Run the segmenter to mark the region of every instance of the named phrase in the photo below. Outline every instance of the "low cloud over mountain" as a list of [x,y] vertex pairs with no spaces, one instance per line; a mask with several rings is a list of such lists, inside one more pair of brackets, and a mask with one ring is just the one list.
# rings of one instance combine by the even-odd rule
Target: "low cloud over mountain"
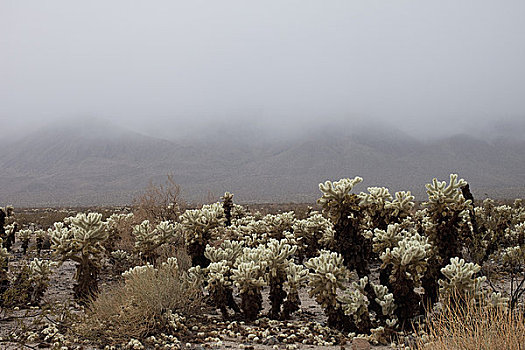
[[326,180],[337,180],[343,177],[362,176],[365,182],[355,189],[364,192],[367,186],[387,186],[391,191],[410,190],[421,199],[425,198],[424,185],[436,177],[441,180],[448,180],[449,173],[457,173],[470,183],[476,197],[514,198],[525,195],[525,142],[518,139],[499,138],[487,140],[465,135],[459,135],[428,141],[421,141],[397,131],[353,129],[345,133],[333,128],[306,133],[290,138],[271,139],[253,130],[243,130],[242,137],[236,137],[234,132],[213,138],[200,138],[175,141],[143,135],[99,120],[81,123],[52,125],[18,140],[3,144],[0,150],[0,198],[2,203],[23,206],[44,206],[122,204],[129,203],[150,181],[163,182],[168,174],[173,174],[176,182],[181,185],[185,200],[198,201],[212,193],[218,196],[227,191],[234,192],[238,202],[294,201],[313,202],[319,195],[318,184]]

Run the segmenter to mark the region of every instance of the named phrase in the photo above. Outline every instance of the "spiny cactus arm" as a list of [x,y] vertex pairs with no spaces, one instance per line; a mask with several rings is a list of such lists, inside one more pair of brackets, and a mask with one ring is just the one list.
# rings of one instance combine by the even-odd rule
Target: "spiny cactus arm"
[[33,231],[30,229],[21,229],[23,230],[19,230],[18,233],[20,240],[25,240],[30,239],[31,235],[32,237]]
[[396,217],[398,216],[402,218],[407,217],[415,205],[414,201],[415,197],[411,193],[410,191],[399,191],[395,193],[395,198],[393,201],[385,203],[385,208],[392,211],[392,216]]
[[509,297],[504,297],[501,293],[497,292],[493,292],[488,295],[486,299],[486,304],[491,307],[498,308],[503,310],[507,310],[509,305],[510,299]]
[[288,241],[285,239],[279,241],[275,239],[270,239],[266,246],[264,250],[264,254],[266,263],[269,268],[270,275],[276,275],[280,271],[284,271],[288,264],[288,260],[296,251],[298,246],[288,244]]
[[354,290],[348,290],[343,294],[337,297],[337,299],[341,304],[345,314],[354,318],[354,322],[358,323],[364,318],[368,318],[369,312],[368,307],[370,303],[368,299],[364,293],[358,289]]
[[371,283],[373,289],[376,296],[375,301],[381,306],[383,315],[386,316],[393,315],[394,312],[397,306],[396,306],[393,294],[388,291],[388,287],[379,284]]
[[9,217],[13,215],[14,211],[14,207],[12,205],[8,205],[5,207],[0,207],[0,211],[2,211],[4,213],[5,217]]
[[214,285],[229,286],[233,284],[229,277],[231,269],[230,268],[225,260],[217,262],[213,262],[205,269],[207,273],[208,280],[208,284],[207,289],[213,288]]
[[373,243],[373,252],[380,253],[384,251],[388,248],[392,249],[406,236],[407,232],[403,230],[400,224],[395,223],[387,226],[387,231],[375,228],[374,235],[372,239]]
[[287,288],[290,292],[297,291],[301,288],[306,286],[308,282],[309,275],[309,271],[302,265],[298,265],[292,262],[290,262],[286,268],[286,274],[287,278],[283,285]]
[[407,236],[400,241],[397,246],[392,249],[388,248],[380,255],[380,258],[384,264],[392,264],[392,270],[391,283],[402,282],[393,280],[392,279],[400,274],[410,280],[417,286],[419,285],[421,278],[426,270],[428,258],[430,257],[431,251],[431,246],[428,242],[427,237],[424,237],[417,234]]
[[263,278],[262,270],[262,266],[254,261],[247,262],[242,262],[235,267],[232,272],[232,279],[239,290],[240,293],[249,293],[254,290],[258,290],[264,286],[265,282]]
[[225,192],[223,196],[220,198],[224,201],[232,200],[234,196],[233,194],[229,192]]
[[29,275],[30,280],[34,281],[38,283],[44,283],[48,281],[50,277],[53,272],[53,268],[57,267],[57,263],[49,260],[45,260],[36,258],[30,262],[29,266],[30,276]]
[[351,205],[358,206],[358,200],[357,195],[350,193],[354,186],[362,181],[361,177],[356,177],[353,179],[342,179],[335,182],[327,181],[318,185],[323,194],[322,197],[317,200],[317,202],[322,208],[323,212],[328,214],[333,221],[337,222],[341,216],[345,206]]
[[448,265],[441,269],[442,274],[446,277],[446,280],[440,279],[438,282],[440,286],[440,292],[446,296],[452,296],[456,293],[467,294],[471,297],[478,298],[481,294],[481,284],[486,280],[486,276],[478,277],[473,277],[482,269],[479,265],[472,263],[466,263],[465,260],[458,257],[450,258],[450,262]]
[[126,279],[130,279],[134,277],[132,276],[137,276],[143,274],[155,274],[157,270],[154,266],[148,263],[146,265],[136,266],[133,267],[126,271],[122,273],[122,276]]
[[462,210],[471,204],[470,200],[465,200],[462,194],[461,187],[465,185],[466,181],[462,179],[458,180],[458,174],[450,174],[450,182],[448,186],[445,181],[441,182],[434,178],[431,184],[426,185],[428,197],[428,201],[421,205],[428,207],[431,211],[439,211],[443,208],[448,207],[453,210]]
[[96,213],[80,213],[71,220],[71,224],[73,232],[73,238],[83,245],[91,245],[105,241],[108,237],[107,227],[104,221],[102,221],[102,214]]
[[337,303],[337,299],[336,298],[338,289],[345,290],[344,283],[346,282],[348,272],[343,264],[343,259],[340,254],[323,250],[318,257],[315,257],[310,259],[304,263],[305,267],[311,270],[309,276],[310,276],[309,283],[310,290],[309,293],[310,297],[315,297],[322,307],[326,309],[328,307],[335,307]]
[[244,242],[226,240],[218,247],[214,247],[207,244],[204,255],[212,262],[219,262],[225,260],[231,268],[233,266],[236,260],[243,252]]
[[77,256],[78,246],[73,239],[73,233],[69,228],[65,227],[63,222],[56,222],[48,231],[54,255],[59,257],[61,262],[62,263],[69,259],[70,259],[76,262],[81,263],[82,261],[81,257]]
[[334,182],[328,181],[319,184],[319,190],[323,193],[322,197],[317,200],[317,203],[322,207],[324,212],[330,212],[337,211],[343,204],[348,198],[353,187],[364,180],[360,177],[356,177],[353,179],[345,178]]
[[179,223],[174,223],[167,221],[163,221],[158,224],[154,230],[155,234],[158,238],[159,244],[174,242],[181,238],[182,238],[182,225]]
[[365,207],[373,207],[372,210],[382,210],[385,206],[388,201],[392,200],[392,196],[387,188],[383,187],[367,187],[368,193],[361,192],[357,197],[361,200],[359,205]]

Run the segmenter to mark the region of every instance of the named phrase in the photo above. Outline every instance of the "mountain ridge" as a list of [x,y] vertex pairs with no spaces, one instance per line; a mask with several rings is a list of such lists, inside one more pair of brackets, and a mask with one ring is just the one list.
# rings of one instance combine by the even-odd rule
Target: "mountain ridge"
[[229,137],[180,142],[147,136],[115,125],[94,122],[83,127],[73,126],[50,127],[8,144],[0,149],[0,201],[19,206],[56,206],[129,204],[149,182],[163,182],[167,174],[173,174],[175,181],[182,186],[184,198],[190,201],[202,199],[210,192],[217,197],[225,191],[234,192],[239,202],[313,202],[319,195],[318,184],[327,180],[337,180],[343,177],[361,176],[365,181],[355,191],[366,191],[366,186],[386,186],[393,192],[399,190],[410,190],[421,199],[426,198],[424,185],[436,177],[440,180],[448,180],[449,173],[457,173],[470,183],[476,197],[488,195],[504,198],[525,196],[525,141],[500,140],[490,141],[466,135],[456,135],[432,141],[421,141],[403,133],[377,130],[337,131],[324,130],[318,133],[309,133],[288,139],[265,141],[262,136],[252,144],[247,136],[239,140]]

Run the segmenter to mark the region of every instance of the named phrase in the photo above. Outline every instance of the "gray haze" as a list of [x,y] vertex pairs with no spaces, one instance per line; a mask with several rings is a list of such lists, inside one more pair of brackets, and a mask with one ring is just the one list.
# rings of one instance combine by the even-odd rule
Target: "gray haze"
[[231,125],[285,135],[296,129],[310,129],[346,123],[378,121],[418,136],[438,136],[468,131],[481,134],[489,132],[523,134],[525,115],[525,2],[521,0],[359,1],[245,1],[141,1],[1,0],[0,8],[0,138],[7,139],[57,119],[96,117],[148,134],[166,138],[211,133]]

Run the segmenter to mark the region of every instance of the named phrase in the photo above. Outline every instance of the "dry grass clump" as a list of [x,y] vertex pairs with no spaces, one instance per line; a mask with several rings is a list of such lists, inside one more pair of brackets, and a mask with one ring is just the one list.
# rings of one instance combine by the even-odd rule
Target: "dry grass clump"
[[[132,338],[140,339],[163,332],[174,331],[167,314],[176,314],[182,316],[186,316],[198,314],[202,306],[201,291],[198,285],[191,281],[186,272],[169,261],[156,268],[150,265],[145,267],[137,267],[131,272],[126,273],[124,282],[102,293],[90,304],[85,319],[73,329],[75,334],[102,345],[117,345]],[[182,261],[180,265],[188,265]]]
[[485,303],[461,302],[445,302],[440,312],[428,317],[426,335],[423,331],[417,339],[415,349],[422,350],[498,350],[508,349],[512,350],[525,349],[525,320],[523,316],[523,310],[513,312],[500,307],[489,306]]

